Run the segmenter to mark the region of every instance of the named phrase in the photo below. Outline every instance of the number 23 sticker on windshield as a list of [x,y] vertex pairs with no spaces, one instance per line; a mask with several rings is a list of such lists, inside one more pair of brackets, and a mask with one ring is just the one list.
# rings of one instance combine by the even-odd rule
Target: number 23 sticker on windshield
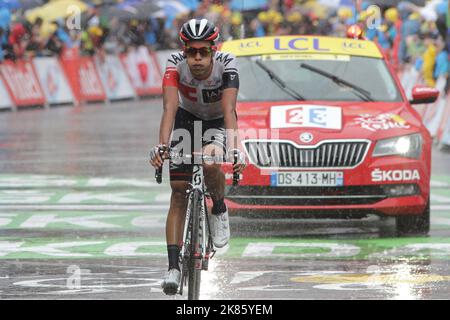
[[283,128],[306,127],[311,127],[340,130],[342,127],[342,122],[341,107],[335,107],[315,105],[291,105],[289,106],[273,106],[271,109],[270,119],[271,123],[271,128]]

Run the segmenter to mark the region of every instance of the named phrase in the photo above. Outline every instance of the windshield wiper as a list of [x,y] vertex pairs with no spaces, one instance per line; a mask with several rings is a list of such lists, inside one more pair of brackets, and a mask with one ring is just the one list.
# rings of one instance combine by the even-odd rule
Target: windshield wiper
[[345,86],[353,89],[355,94],[356,95],[365,101],[374,101],[372,97],[370,92],[358,86],[343,79],[325,71],[307,64],[303,63],[301,63],[299,67],[304,68],[316,73],[317,73],[327,78],[340,85],[344,85]]
[[266,66],[259,60],[256,60],[255,63],[267,73],[272,81],[281,89],[292,97],[297,100],[305,100],[305,98],[296,91],[288,86],[287,85],[284,81],[271,70]]

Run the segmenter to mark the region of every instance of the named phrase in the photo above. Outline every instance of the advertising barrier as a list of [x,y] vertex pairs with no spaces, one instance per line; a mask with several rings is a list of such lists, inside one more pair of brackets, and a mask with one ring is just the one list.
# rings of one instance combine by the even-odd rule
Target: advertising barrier
[[19,106],[42,105],[46,105],[46,99],[31,61],[20,60],[15,62],[5,60],[0,66],[0,73],[5,85],[14,105]]
[[113,100],[131,98],[135,97],[135,93],[133,88],[128,78],[119,58],[113,55],[107,55],[102,63],[99,59],[95,59],[97,69],[103,84],[103,86],[106,92],[106,95],[109,100]]
[[171,54],[175,52],[175,50],[164,50],[156,52],[156,54],[157,58],[160,69],[162,72],[163,73],[164,73],[166,66],[167,61]]
[[[446,94],[445,91],[446,80],[443,76],[437,79],[435,87],[439,90],[440,94],[436,102],[424,105],[413,105],[414,109],[418,112],[421,117],[423,122],[429,131],[431,136],[433,137],[436,143],[443,145],[450,145],[450,94]],[[411,99],[411,93],[414,86],[419,84],[423,84],[423,79],[413,65],[404,70],[400,77],[402,85],[408,98]]]
[[43,90],[47,101],[49,105],[71,103],[74,101],[71,89],[58,60],[53,57],[41,57],[33,59],[33,63]]
[[155,54],[149,52],[146,47],[141,46],[137,48],[132,48],[128,53],[121,56],[121,60],[124,66],[132,86],[138,96],[154,95],[158,95],[162,94],[162,74]]
[[9,109],[14,108],[13,104],[1,78],[0,76],[0,110],[5,109]]
[[86,101],[102,101],[106,100],[106,94],[104,89],[93,58],[85,56],[81,56],[79,59],[79,68],[80,90],[81,100]]
[[[65,49],[59,62],[57,58],[36,58],[31,61],[20,60],[16,62],[5,60],[0,65],[0,109],[7,109],[25,106],[40,105],[50,105],[74,102],[77,106],[81,102],[113,100],[132,98],[139,96],[158,95],[162,94],[162,76],[166,62],[173,50],[150,52],[146,47],[142,46],[137,48],[131,48],[127,53],[120,56],[107,55],[104,62],[87,56],[80,56],[77,49]],[[450,94],[445,94],[445,79],[441,78],[436,80],[436,86],[441,93],[437,101],[431,104],[414,106],[436,142],[450,146]],[[399,76],[407,97],[411,100],[411,93],[414,86],[423,82],[420,72],[412,65],[404,68]]]
[[62,53],[60,59],[62,67],[72,91],[73,96],[75,105],[79,105],[82,99],[81,94],[80,82],[79,73],[79,52],[77,48],[65,48]]
[[445,98],[445,103],[444,110],[436,137],[438,143],[442,145],[450,146],[450,94],[448,94]]
[[431,136],[435,138],[440,125],[443,118],[444,113],[446,104],[446,99],[445,90],[446,80],[444,77],[440,77],[436,83],[436,89],[438,89],[440,93],[438,98],[436,102],[431,104],[427,104],[424,108],[424,113],[422,117],[424,122],[424,123],[430,132]]

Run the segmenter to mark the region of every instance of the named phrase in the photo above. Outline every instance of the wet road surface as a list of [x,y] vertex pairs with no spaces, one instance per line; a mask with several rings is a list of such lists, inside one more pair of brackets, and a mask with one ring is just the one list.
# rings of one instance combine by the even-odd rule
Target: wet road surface
[[[162,102],[159,98],[135,102],[122,102],[109,105],[89,105],[81,108],[61,107],[48,110],[31,110],[0,113],[0,299],[186,299],[180,296],[168,297],[161,292],[160,284],[167,267],[164,227],[170,193],[166,171],[162,187],[154,182],[154,172],[147,164],[147,150],[156,143]],[[370,217],[360,220],[268,220],[231,217],[232,238],[229,246],[220,250],[210,263],[210,271],[202,273],[201,299],[448,299],[450,294],[450,172],[448,165],[450,154],[433,150],[431,217],[430,237],[395,238],[394,221]]]

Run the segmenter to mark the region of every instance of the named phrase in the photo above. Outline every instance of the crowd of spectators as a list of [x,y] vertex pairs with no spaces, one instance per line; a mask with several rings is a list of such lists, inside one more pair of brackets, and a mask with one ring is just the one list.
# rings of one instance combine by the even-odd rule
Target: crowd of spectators
[[154,15],[152,11],[140,18],[129,17],[124,19],[110,14],[111,1],[94,0],[82,15],[80,28],[69,29],[63,18],[52,21],[50,31],[44,32],[43,17],[39,17],[32,21],[28,21],[23,10],[12,10],[0,7],[0,62],[4,59],[17,59],[33,56],[59,55],[64,47],[78,47],[83,55],[102,55],[106,52],[125,53],[130,47],[147,46],[150,50],[179,49],[178,31],[182,23],[193,17],[205,17],[213,21],[220,28],[222,40],[250,37],[297,34],[345,36],[349,25],[359,24],[364,31],[364,36],[371,40],[377,41],[386,52],[395,66],[400,69],[408,65],[413,65],[421,71],[427,84],[434,85],[437,77],[449,75],[450,21],[448,0],[435,0],[427,1],[421,6],[408,1],[399,2],[395,7],[383,6],[386,1],[356,1],[359,6],[358,10],[350,6],[335,5],[346,1],[322,0],[275,0],[259,1],[263,6],[252,10],[232,10],[231,1],[203,0],[188,2],[196,4],[189,11],[173,14]]

